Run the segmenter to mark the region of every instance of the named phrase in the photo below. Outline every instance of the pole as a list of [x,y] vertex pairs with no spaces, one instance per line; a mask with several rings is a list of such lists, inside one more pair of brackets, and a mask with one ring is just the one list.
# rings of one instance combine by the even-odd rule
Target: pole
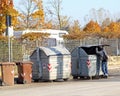
[[7,31],[6,31],[8,35],[7,34],[8,38],[8,61],[11,62],[11,51],[10,44],[11,46],[10,41],[10,36],[9,35],[10,29],[11,28],[7,27]]
[[10,45],[10,32],[11,20],[11,16],[10,15],[6,15],[6,24],[7,28],[6,32],[6,36],[8,36],[8,55],[9,55],[8,60],[10,63],[11,59],[11,52],[10,48],[11,50]]

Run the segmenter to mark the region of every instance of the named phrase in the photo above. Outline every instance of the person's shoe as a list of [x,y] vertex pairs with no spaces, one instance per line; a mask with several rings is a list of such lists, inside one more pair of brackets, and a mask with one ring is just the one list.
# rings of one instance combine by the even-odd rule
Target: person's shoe
[[108,74],[105,74],[105,78],[108,78]]

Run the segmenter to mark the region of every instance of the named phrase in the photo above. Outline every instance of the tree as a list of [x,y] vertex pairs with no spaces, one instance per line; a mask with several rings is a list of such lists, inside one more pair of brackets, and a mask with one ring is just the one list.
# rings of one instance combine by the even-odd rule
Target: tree
[[22,0],[21,3],[22,3],[20,7],[21,7],[23,8],[18,8],[18,9],[21,14],[19,16],[19,22],[22,24],[18,26],[20,27],[24,27],[25,29],[28,28],[26,29],[37,28],[42,28],[44,24],[44,12],[42,4],[42,0]]
[[12,22],[11,26],[16,26],[17,22],[18,11],[15,10],[13,5],[13,1],[11,0],[0,0],[0,35],[1,35],[5,32],[6,28],[6,17],[7,15],[11,16],[12,19],[11,22],[12,20],[11,24]]
[[101,30],[101,28],[98,23],[91,20],[86,26],[83,30],[87,32],[92,32],[90,33],[95,32],[100,32]]
[[84,38],[86,34],[84,33],[86,32],[81,31],[80,25],[78,20],[75,20],[73,24],[70,26],[69,30],[69,34],[62,36],[65,38],[63,39],[74,40],[79,40]]
[[66,30],[67,29],[69,25],[70,17],[66,16],[63,16],[62,13],[62,0],[49,0],[48,4],[49,6],[48,5],[46,9],[47,9],[46,15],[47,14],[49,14],[45,17],[50,16],[51,22],[52,20],[54,27],[55,25],[55,29],[65,29]]
[[51,11],[55,17],[57,17],[58,22],[59,26],[59,29],[61,29],[61,16],[60,18],[61,14],[61,8],[62,0],[50,0],[49,3],[51,6],[53,11]]
[[88,12],[90,13],[86,15],[84,19],[85,19],[86,22],[92,21],[91,20],[96,22],[101,26],[102,26],[102,22],[107,18],[112,18],[110,17],[111,15],[109,11],[102,8],[101,8],[97,10],[93,8]]
[[96,36],[94,37],[98,36],[96,37],[101,37],[101,28],[97,22],[91,21],[87,24],[86,24],[85,28],[82,30],[86,32],[87,36]]
[[27,40],[32,41],[37,40],[41,40],[49,36],[51,34],[45,33],[37,33],[29,32],[31,33],[27,33],[23,35],[22,34],[22,38],[21,36],[22,40]]
[[102,28],[103,29],[109,25],[112,21],[111,22],[110,18],[106,18],[102,23],[101,29]]
[[79,21],[77,20],[76,19],[71,27],[70,25],[70,30],[69,28],[70,33],[79,33],[81,31]]
[[108,38],[119,38],[120,36],[120,23],[118,22],[111,22],[108,26],[103,29],[104,35],[105,36]]
[[44,12],[42,2],[42,0],[34,0],[35,3],[38,8],[38,10],[32,14],[33,19],[38,20],[38,22],[37,22],[35,27],[38,27],[36,28],[41,29],[44,25]]

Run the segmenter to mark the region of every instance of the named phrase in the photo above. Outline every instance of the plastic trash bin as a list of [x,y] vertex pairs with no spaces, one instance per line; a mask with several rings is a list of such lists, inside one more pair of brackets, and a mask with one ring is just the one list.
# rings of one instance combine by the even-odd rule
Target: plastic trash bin
[[13,62],[4,62],[0,64],[1,68],[1,73],[2,85],[6,85],[10,86],[14,85],[14,67],[15,63]]
[[17,67],[18,71],[18,76],[17,83],[26,84],[30,84],[32,80],[32,64],[34,63],[27,61],[28,62],[24,61],[26,62],[16,62]]

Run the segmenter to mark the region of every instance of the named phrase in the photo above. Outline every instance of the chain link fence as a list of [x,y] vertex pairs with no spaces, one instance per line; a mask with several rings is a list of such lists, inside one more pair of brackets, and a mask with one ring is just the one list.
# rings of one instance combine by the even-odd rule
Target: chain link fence
[[[11,40],[10,44],[10,48],[9,49],[8,43],[4,42],[0,42],[0,62],[7,62],[9,59],[10,57],[10,61],[17,62],[15,61],[20,61],[29,60],[29,57],[35,49],[37,47],[42,46],[46,46],[50,45],[46,43],[45,40],[38,41],[40,40],[33,41],[29,42],[31,41],[25,41],[15,40]],[[71,52],[75,47],[80,46],[88,45],[103,44],[107,44],[111,46],[106,47],[107,52],[109,56],[116,56],[120,55],[120,39],[112,39],[96,38],[86,38],[88,39],[74,40],[65,40],[65,42],[61,45],[64,46]]]

